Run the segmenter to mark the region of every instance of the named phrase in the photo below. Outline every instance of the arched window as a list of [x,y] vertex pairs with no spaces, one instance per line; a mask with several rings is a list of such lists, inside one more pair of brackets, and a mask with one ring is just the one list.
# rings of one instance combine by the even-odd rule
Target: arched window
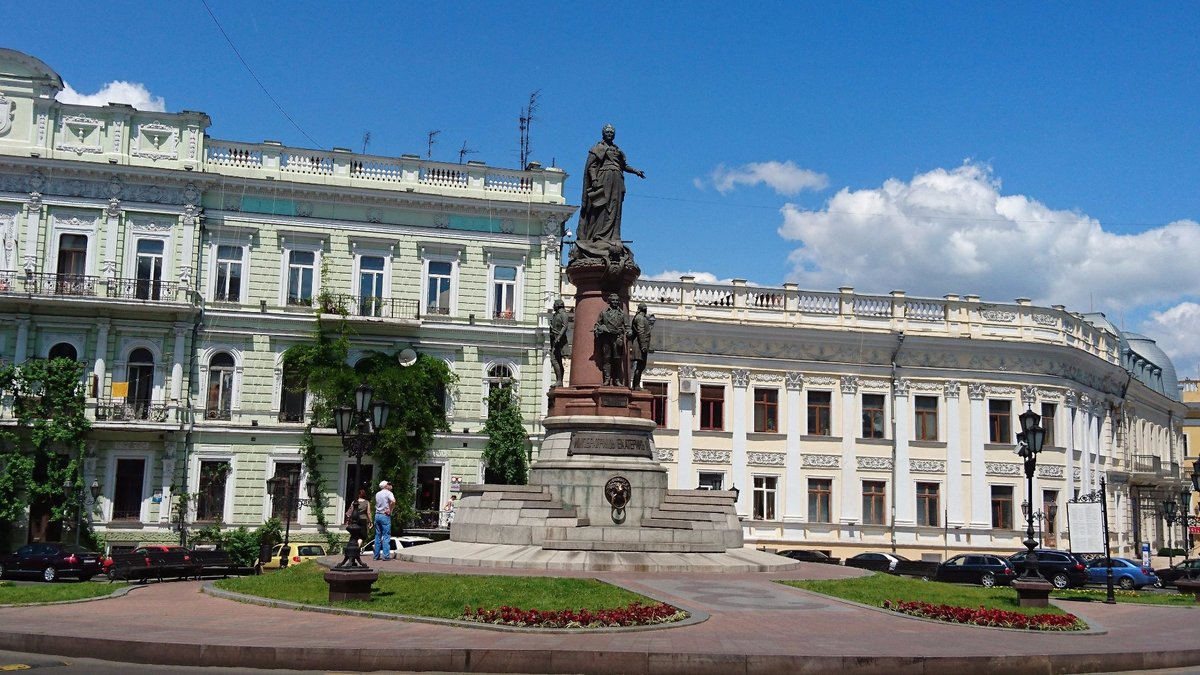
[[231,419],[235,365],[233,357],[228,352],[220,352],[211,356],[209,364],[207,401],[205,419],[227,420]]
[[52,360],[58,358],[67,359],[73,361],[77,361],[77,350],[72,344],[63,342],[54,345],[50,350],[47,359]]
[[154,374],[155,366],[153,356],[149,350],[144,348],[137,348],[130,354],[128,364],[128,390],[126,402],[132,409],[136,419],[148,419],[153,396]]
[[492,391],[499,387],[507,389],[511,389],[514,383],[514,380],[512,368],[506,364],[496,364],[489,367],[485,383],[485,393],[484,404],[486,417],[486,407],[491,397]]

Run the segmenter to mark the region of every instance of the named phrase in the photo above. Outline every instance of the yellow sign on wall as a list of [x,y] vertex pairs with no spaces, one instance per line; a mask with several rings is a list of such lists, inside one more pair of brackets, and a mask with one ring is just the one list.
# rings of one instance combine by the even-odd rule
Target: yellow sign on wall
[[113,398],[125,398],[128,394],[128,382],[113,382],[111,394]]

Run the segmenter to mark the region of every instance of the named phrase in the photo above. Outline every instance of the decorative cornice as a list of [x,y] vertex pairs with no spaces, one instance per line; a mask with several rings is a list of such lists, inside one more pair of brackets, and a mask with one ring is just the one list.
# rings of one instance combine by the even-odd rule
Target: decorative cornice
[[696,370],[694,376],[699,379],[705,380],[728,381],[730,376],[730,374],[726,371],[704,370]]
[[1057,317],[1051,315],[1038,313],[1034,313],[1032,316],[1033,321],[1037,324],[1043,326],[1052,327],[1058,323]]
[[946,399],[957,399],[960,397],[961,383],[957,380],[949,380],[945,382],[943,389],[943,394]]
[[1009,323],[1013,322],[1017,317],[1016,313],[1007,310],[991,309],[981,309],[980,313],[983,318],[990,321]]
[[733,386],[739,388],[745,388],[748,386],[750,377],[750,371],[747,369],[739,369],[741,368],[732,370],[732,376]]
[[910,459],[910,472],[915,473],[923,473],[944,474],[946,471],[946,462],[943,460],[917,459]]
[[801,454],[801,466],[808,468],[838,468],[840,465],[840,455]]
[[679,376],[682,378],[696,378],[696,371],[694,366],[685,365],[680,367],[679,372]]
[[985,398],[986,388],[983,383],[973,382],[968,383],[968,395],[971,400],[977,401],[981,401]]
[[856,394],[859,386],[859,378],[856,376],[846,375],[841,377],[840,384],[842,394],[847,394],[851,395]]
[[698,449],[693,449],[693,462],[699,464],[730,464],[730,451],[725,451]]
[[675,371],[666,368],[656,367],[652,367],[644,370],[644,375],[654,377],[667,377],[673,375]]
[[1018,389],[1014,387],[991,385],[986,385],[985,390],[986,394],[992,396],[1014,396],[1018,394]]
[[832,387],[838,385],[839,382],[837,378],[825,376],[804,377],[804,383],[809,386],[826,387]]
[[900,378],[895,381],[893,393],[894,396],[899,397],[908,397],[912,383],[912,381],[906,378]]
[[1037,476],[1040,478],[1064,478],[1065,473],[1064,467],[1057,465],[1039,465],[1037,469]]
[[1004,476],[1021,476],[1023,473],[1022,465],[1017,463],[1007,462],[985,462],[985,474],[989,475]]
[[765,466],[786,466],[786,453],[768,452],[747,452],[747,462],[750,465]]
[[665,448],[655,447],[655,460],[661,462],[672,462],[675,458],[675,450],[671,448]]
[[878,470],[880,471],[891,470],[893,465],[891,458],[881,457],[870,457],[860,456],[856,458],[858,470]]
[[803,389],[805,379],[802,373],[795,371],[789,371],[785,374],[786,388],[789,390],[799,390]]
[[862,389],[887,391],[890,388],[891,384],[889,380],[877,379],[867,379],[863,378],[859,380],[859,388]]
[[753,372],[750,376],[750,380],[757,382],[767,382],[776,383],[781,382],[785,379],[783,374],[773,372],[767,373]]

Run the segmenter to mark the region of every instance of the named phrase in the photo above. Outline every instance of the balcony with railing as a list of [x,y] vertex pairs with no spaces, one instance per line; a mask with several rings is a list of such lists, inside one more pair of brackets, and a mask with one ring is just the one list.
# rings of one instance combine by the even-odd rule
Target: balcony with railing
[[204,419],[212,421],[228,421],[232,419],[232,411],[230,407],[226,406],[217,406],[213,407],[209,407],[204,410]]
[[404,320],[416,320],[421,318],[419,302],[414,299],[403,299],[347,294],[337,294],[322,297],[322,313],[345,313],[348,318],[374,318]]
[[95,419],[102,422],[142,421],[157,422],[167,422],[170,417],[170,407],[165,403],[159,403],[147,401],[128,401],[124,399],[116,399],[107,398],[97,400]]
[[913,333],[982,339],[1015,339],[1062,345],[1080,349],[1112,363],[1118,363],[1119,338],[1077,314],[1067,312],[1063,306],[1037,307],[1025,298],[1011,304],[983,302],[977,295],[947,295],[941,298],[908,297],[902,290],[883,295],[857,294],[849,287],[832,292],[803,290],[791,282],[780,287],[758,287],[739,279],[727,284],[698,283],[689,275],[677,281],[638,280],[631,291],[631,303],[646,302],[658,318],[798,327],[811,326]]
[[527,171],[491,167],[479,162],[456,164],[430,161],[415,155],[403,155],[398,158],[361,154],[338,148],[328,151],[287,147],[275,142],[251,143],[206,139],[204,171],[237,176],[399,191],[482,196],[493,200],[565,204],[563,189],[566,174],[559,168],[542,168],[534,163]]
[[1159,476],[1162,470],[1162,461],[1160,457],[1151,455],[1133,455],[1131,467],[1132,472],[1136,474]]
[[177,282],[152,279],[120,278],[104,278],[96,276],[48,273],[26,273],[15,271],[0,272],[0,295],[15,294],[34,296],[45,296],[116,299],[123,300],[168,303],[187,302],[186,290]]

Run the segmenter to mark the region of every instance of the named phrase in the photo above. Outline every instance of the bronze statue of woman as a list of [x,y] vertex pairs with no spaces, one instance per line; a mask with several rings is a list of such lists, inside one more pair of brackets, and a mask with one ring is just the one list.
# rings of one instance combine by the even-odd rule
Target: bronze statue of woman
[[624,173],[629,173],[645,178],[644,172],[628,165],[623,151],[614,143],[616,129],[611,125],[605,125],[602,132],[602,140],[590,149],[585,166],[582,197],[576,247],[589,256],[598,257],[608,257],[613,247],[622,247],[621,238],[622,205],[625,194]]

